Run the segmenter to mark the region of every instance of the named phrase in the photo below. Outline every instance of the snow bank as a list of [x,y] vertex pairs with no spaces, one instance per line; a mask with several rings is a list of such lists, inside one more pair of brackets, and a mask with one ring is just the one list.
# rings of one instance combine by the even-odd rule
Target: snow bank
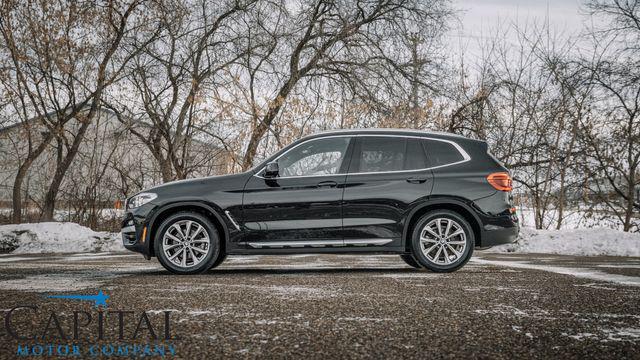
[[521,231],[516,243],[492,247],[489,252],[541,253],[571,255],[594,256],[598,255],[615,256],[640,256],[640,233],[629,233],[607,228],[589,228],[554,230],[540,230],[524,227]]
[[15,254],[38,253],[94,252],[107,251],[119,251],[124,250],[119,233],[97,232],[75,223],[65,222],[45,222],[43,223],[30,223],[0,226],[0,253],[11,253]]

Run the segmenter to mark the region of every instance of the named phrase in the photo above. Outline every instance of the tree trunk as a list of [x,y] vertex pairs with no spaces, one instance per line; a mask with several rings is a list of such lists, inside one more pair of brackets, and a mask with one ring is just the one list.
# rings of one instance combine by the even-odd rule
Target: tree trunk
[[31,165],[32,161],[29,161],[22,164],[19,169],[14,180],[12,196],[12,212],[13,210],[12,219],[13,223],[22,223],[22,208],[21,189],[23,181]]
[[45,196],[43,208],[41,218],[40,216],[41,221],[54,221],[54,217],[55,203],[60,184],[62,179],[56,175],[47,192]]
[[252,133],[243,160],[242,171],[247,171],[253,166],[253,162],[258,148],[259,143],[266,132],[279,112],[289,94],[297,82],[304,73],[296,72],[292,74],[288,80],[280,90],[275,98],[271,103],[269,109],[265,115],[260,121]]
[[55,204],[60,186],[69,168],[77,154],[81,143],[95,113],[95,109],[91,109],[89,114],[80,127],[71,147],[69,149],[66,155],[61,162],[58,163],[54,176],[45,196],[43,208],[41,216],[41,221],[54,221],[54,216]]
[[[557,220],[556,229],[559,230],[561,229],[563,223],[564,211],[566,204],[566,183],[567,163],[568,159],[565,158],[561,167],[560,172],[560,185],[558,203]],[[574,150],[574,147],[577,135],[578,124],[577,122],[572,124],[572,136],[567,149],[567,154],[572,154]],[[580,119],[581,117],[579,114],[576,119]],[[572,155],[566,155],[569,156],[574,156]]]
[[632,167],[629,172],[627,187],[627,195],[625,213],[625,217],[623,227],[624,232],[630,232],[632,225],[632,219],[634,211],[635,193],[635,176],[636,168]]
[[541,203],[540,198],[536,192],[533,196],[534,196],[534,208],[535,228],[538,229],[542,229],[543,227],[542,215],[541,210]]
[[267,127],[263,121],[255,129],[252,134],[243,159],[243,163],[242,170],[245,171],[249,170],[253,165],[254,158],[258,148],[259,143],[262,138],[267,131]]
[[171,162],[169,159],[165,159],[161,157],[159,157],[159,163],[162,176],[163,182],[164,183],[170,182],[174,180]]
[[42,153],[45,150],[52,138],[50,132],[43,140],[41,144],[31,153],[27,157],[24,162],[19,168],[14,180],[12,196],[12,223],[22,223],[22,205],[21,190],[23,181],[33,163]]

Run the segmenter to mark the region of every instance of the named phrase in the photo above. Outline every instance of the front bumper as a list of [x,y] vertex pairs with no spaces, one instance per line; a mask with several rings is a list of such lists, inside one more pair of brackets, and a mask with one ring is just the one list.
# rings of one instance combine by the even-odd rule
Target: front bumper
[[124,218],[121,224],[122,241],[125,248],[131,251],[142,253],[146,257],[153,256],[153,249],[149,247],[151,232],[149,226],[149,220],[152,216],[156,207],[154,204],[149,203],[134,209],[130,209],[126,211]]

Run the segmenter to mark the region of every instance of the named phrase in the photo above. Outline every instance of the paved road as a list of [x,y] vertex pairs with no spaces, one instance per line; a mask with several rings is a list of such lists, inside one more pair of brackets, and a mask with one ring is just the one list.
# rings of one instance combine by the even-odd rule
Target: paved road
[[[328,255],[231,257],[221,267],[204,275],[179,277],[167,274],[154,260],[148,262],[132,254],[100,254],[0,256],[0,310],[26,304],[38,306],[38,314],[24,309],[14,312],[11,328],[19,335],[47,332],[45,340],[14,340],[0,327],[0,358],[14,358],[19,345],[44,344],[64,344],[77,344],[85,357],[89,348],[98,353],[112,345],[116,351],[144,351],[144,345],[151,344],[151,351],[175,351],[177,358],[197,359],[206,353],[212,357],[271,358],[476,358],[640,358],[640,258],[579,257],[529,254],[511,255],[476,252],[473,261],[455,274],[438,274],[410,269],[396,256],[364,256]],[[99,289],[110,295],[107,311],[122,310],[135,312],[123,314],[123,340],[119,340],[117,314],[109,313],[104,325],[104,340],[97,341],[98,310],[88,301],[45,298],[45,295],[96,294]],[[141,313],[146,313],[157,336],[162,337],[165,311],[170,311],[169,320],[172,339],[153,341]],[[80,313],[79,340],[73,340],[73,310],[83,310],[92,316],[92,323],[84,327],[86,319]],[[66,339],[52,339],[59,334],[50,318],[55,313]],[[131,338],[138,322],[142,326],[135,340]]]

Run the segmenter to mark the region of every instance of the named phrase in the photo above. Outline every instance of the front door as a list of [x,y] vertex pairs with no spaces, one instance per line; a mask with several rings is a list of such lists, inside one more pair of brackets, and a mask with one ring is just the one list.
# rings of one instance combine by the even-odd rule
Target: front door
[[249,180],[245,187],[242,219],[247,230],[244,240],[250,248],[313,247],[342,246],[342,210],[341,203],[348,164],[351,136],[333,136],[307,140],[286,152],[276,160],[279,166],[279,175],[272,178],[265,177],[262,169]]

